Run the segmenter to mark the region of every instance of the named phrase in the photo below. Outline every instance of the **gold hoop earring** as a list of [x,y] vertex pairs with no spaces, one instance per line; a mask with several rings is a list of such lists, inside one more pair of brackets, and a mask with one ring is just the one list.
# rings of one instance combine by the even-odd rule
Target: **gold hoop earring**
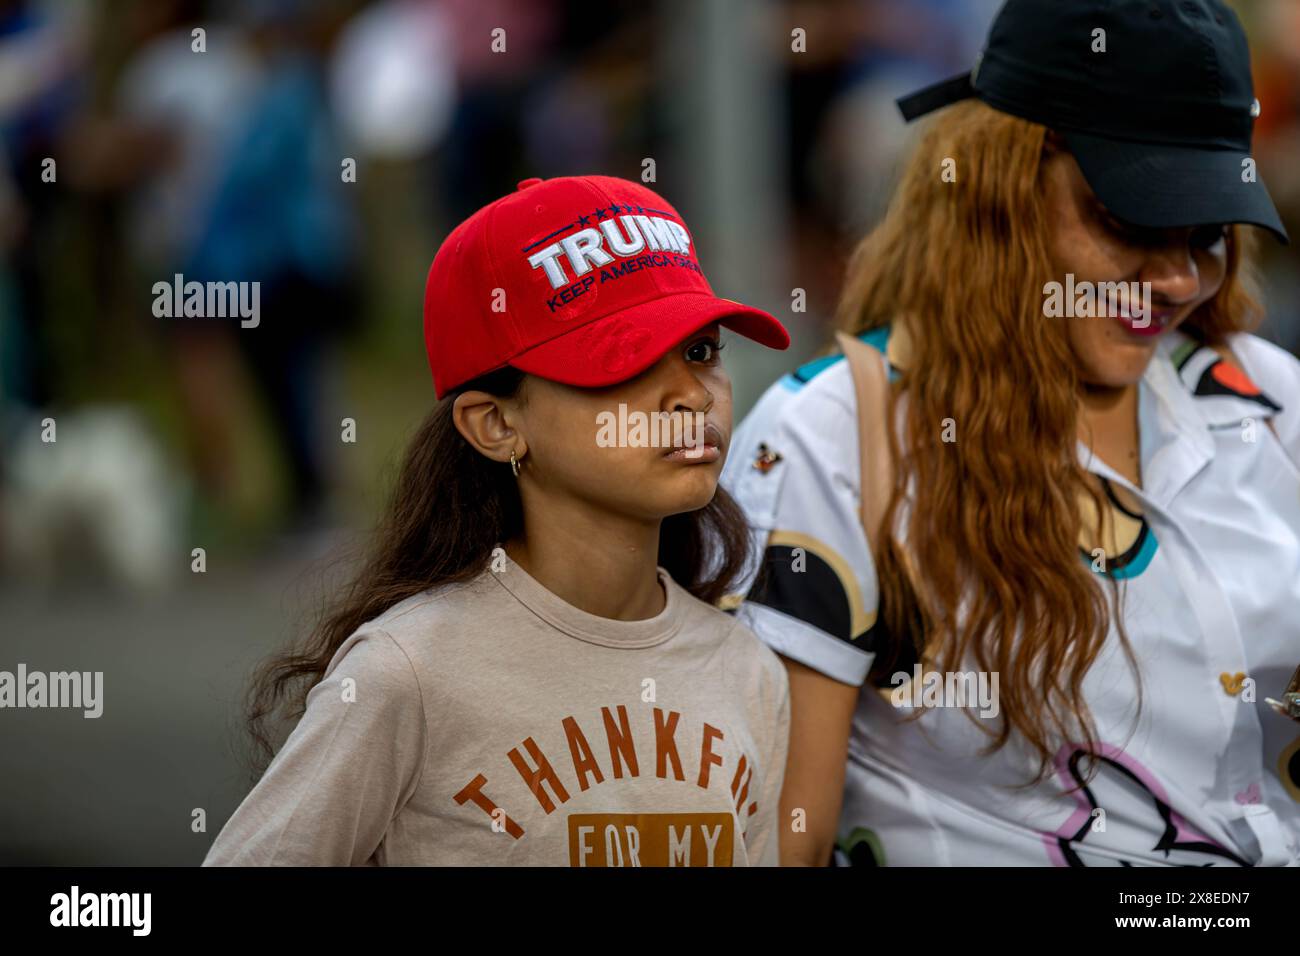
[[514,451],[512,451],[510,458],[510,464],[512,469],[513,475],[517,478],[519,474],[519,464]]

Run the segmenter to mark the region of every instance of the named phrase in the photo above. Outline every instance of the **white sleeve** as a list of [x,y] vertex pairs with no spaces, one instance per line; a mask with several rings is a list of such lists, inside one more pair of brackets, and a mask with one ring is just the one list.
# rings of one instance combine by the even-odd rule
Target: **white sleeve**
[[427,731],[422,698],[414,667],[396,641],[383,630],[352,634],[337,651],[323,679],[309,691],[303,716],[263,775],[215,839],[202,865],[268,866],[277,865],[355,866],[367,863],[383,839],[392,819],[414,792],[423,766]]
[[[743,508],[752,528],[753,553],[744,583],[745,599],[736,613],[773,650],[847,684],[862,685],[870,669],[881,630],[876,627],[878,604],[875,567],[860,519],[858,431],[854,391],[848,364],[839,360],[792,393],[775,385],[738,429],[724,483]],[[761,442],[777,459],[766,471],[754,467]]]

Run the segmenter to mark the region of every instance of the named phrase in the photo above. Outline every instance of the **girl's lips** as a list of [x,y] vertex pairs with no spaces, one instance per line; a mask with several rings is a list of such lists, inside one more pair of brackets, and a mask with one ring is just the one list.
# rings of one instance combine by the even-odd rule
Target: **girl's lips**
[[719,448],[716,444],[707,443],[693,448],[678,448],[667,453],[663,456],[667,461],[681,462],[691,464],[716,462],[719,458],[721,453]]
[[720,430],[711,423],[706,423],[697,437],[697,444],[671,449],[662,456],[666,460],[691,464],[716,462],[720,457],[723,441]]
[[1113,317],[1129,334],[1140,337],[1151,337],[1158,336],[1167,329],[1173,313],[1169,312],[1150,312],[1145,321],[1131,315],[1126,310],[1122,310]]

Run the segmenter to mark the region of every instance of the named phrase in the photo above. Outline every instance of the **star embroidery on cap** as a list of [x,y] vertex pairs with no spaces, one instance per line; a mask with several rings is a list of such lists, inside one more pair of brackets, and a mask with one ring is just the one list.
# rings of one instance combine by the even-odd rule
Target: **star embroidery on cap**
[[577,224],[583,226],[587,226],[591,217],[584,215],[578,217]]
[[769,449],[765,443],[760,443],[758,447],[758,453],[753,463],[753,467],[765,474],[769,472],[782,458],[780,454]]
[[620,211],[620,206],[616,203],[611,204],[610,211],[611,216],[618,215]]
[[598,220],[602,219],[606,211],[606,208],[601,207],[596,209],[593,214],[594,218]]

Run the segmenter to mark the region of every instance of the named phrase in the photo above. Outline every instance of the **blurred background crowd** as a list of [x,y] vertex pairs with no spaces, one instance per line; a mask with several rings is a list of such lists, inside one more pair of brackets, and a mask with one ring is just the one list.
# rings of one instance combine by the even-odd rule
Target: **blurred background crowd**
[[[105,670],[105,717],[10,712],[0,717],[0,862],[195,863],[242,793],[233,713],[248,665],[301,627],[304,601],[289,595],[303,579],[318,594],[316,563],[373,519],[397,454],[434,399],[419,324],[424,275],[441,238],[460,220],[526,178],[597,172],[637,179],[652,158],[656,188],[683,212],[716,292],[770,309],[792,328],[792,351],[776,355],[734,338],[726,359],[736,385],[737,418],[773,379],[823,346],[848,251],[881,214],[910,135],[892,99],[971,66],[999,0],[233,0],[130,0],[126,2],[0,0],[0,668]],[[1292,234],[1300,237],[1300,0],[1234,0],[1251,39],[1259,117],[1254,155]],[[261,282],[261,323],[253,329],[231,319],[155,318],[151,287],[183,277]],[[1268,338],[1300,350],[1300,247],[1262,243]],[[193,807],[208,808],[211,833],[191,832]],[[204,548],[207,572],[192,573],[193,548]],[[356,442],[341,441],[342,419],[356,421]],[[804,289],[807,311],[792,311],[792,290]],[[54,419],[57,442],[42,442],[44,419]],[[505,52],[492,51],[493,29],[504,28]],[[791,50],[793,29],[805,31],[805,50]]]

